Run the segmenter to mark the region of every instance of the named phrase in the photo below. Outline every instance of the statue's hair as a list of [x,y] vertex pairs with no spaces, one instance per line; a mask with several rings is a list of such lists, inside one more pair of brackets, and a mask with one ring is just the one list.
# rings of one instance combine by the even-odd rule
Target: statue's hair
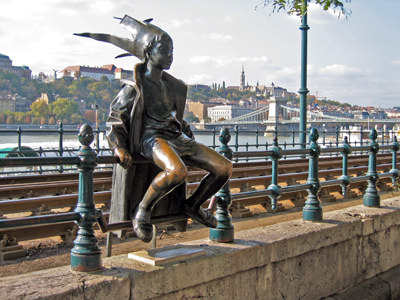
[[154,45],[158,42],[160,42],[163,37],[165,36],[171,39],[171,38],[167,33],[163,33],[163,34],[155,36],[147,45],[143,51],[144,57],[144,62],[147,63],[148,59],[148,55],[153,49]]

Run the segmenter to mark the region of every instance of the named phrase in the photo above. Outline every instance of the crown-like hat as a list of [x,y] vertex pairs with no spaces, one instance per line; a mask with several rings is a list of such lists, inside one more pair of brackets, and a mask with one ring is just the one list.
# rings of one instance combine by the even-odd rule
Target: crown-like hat
[[127,30],[132,34],[132,39],[124,38],[108,34],[96,33],[73,33],[78,36],[88,37],[100,41],[107,42],[115,45],[120,48],[124,49],[127,53],[118,56],[116,57],[121,57],[131,55],[135,56],[142,60],[145,58],[144,50],[155,37],[160,37],[163,35],[168,35],[167,33],[158,27],[150,23],[154,19],[147,19],[142,22],[135,19],[127,15],[122,18],[116,18],[122,21],[119,23]]

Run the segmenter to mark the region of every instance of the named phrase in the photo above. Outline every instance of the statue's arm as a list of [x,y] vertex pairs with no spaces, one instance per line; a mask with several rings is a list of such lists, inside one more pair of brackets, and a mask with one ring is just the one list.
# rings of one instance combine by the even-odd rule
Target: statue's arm
[[119,157],[121,165],[126,168],[130,166],[132,162],[132,158],[129,149],[130,114],[136,95],[136,91],[131,85],[125,85],[110,105],[110,112],[107,121],[107,137],[110,147],[116,156]]

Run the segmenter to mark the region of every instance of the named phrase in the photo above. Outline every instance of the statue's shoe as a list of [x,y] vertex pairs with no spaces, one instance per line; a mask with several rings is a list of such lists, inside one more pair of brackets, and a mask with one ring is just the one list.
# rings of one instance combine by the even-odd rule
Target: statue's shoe
[[214,228],[217,227],[218,222],[211,212],[205,209],[201,208],[191,208],[185,205],[184,205],[183,209],[183,213],[187,216],[191,218],[208,227]]
[[140,215],[136,214],[136,216],[132,221],[133,229],[135,232],[138,238],[145,242],[150,242],[153,236],[153,229],[152,225],[146,222],[146,220],[145,215]]

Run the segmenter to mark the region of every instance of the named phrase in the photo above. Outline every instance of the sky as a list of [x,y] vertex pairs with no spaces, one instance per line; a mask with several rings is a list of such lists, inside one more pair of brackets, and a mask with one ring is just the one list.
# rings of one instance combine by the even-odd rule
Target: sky
[[[70,65],[102,66],[109,63],[130,70],[139,60],[132,57],[114,58],[125,52],[113,45],[75,36],[75,32],[87,32],[108,33],[129,38],[129,34],[114,17],[122,17],[126,14],[140,20],[154,18],[153,23],[169,33],[174,42],[174,61],[169,73],[189,84],[206,84],[226,82],[227,86],[238,86],[243,65],[247,82],[251,85],[259,84],[280,86],[296,93],[300,86],[300,55],[301,48],[300,17],[290,16],[283,12],[273,13],[271,7],[257,6],[262,0],[54,0],[0,0],[0,53],[8,55],[16,66],[27,65],[35,75],[42,71],[49,75]],[[311,94],[328,99],[363,106],[387,107],[400,106],[400,17],[400,0],[353,0],[345,6],[353,13],[348,17],[340,17],[332,11],[324,12],[316,4],[309,7],[308,23],[310,27],[308,34],[308,79],[307,86]]]

